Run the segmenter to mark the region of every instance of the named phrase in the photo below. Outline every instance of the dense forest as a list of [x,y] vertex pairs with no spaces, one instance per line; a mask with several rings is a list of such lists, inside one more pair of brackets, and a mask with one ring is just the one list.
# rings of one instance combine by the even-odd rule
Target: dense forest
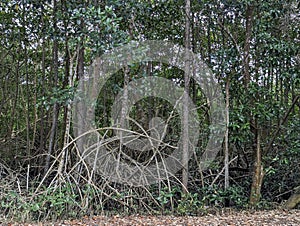
[[[176,1],[158,0],[1,0],[0,13],[0,215],[22,221],[68,218],[107,213],[124,213],[196,215],[204,214],[212,208],[267,209],[279,206],[286,208],[299,208],[300,191],[300,6],[297,0],[211,0],[180,0]],[[94,88],[82,82],[101,70],[100,66],[109,70],[109,61],[104,60],[108,55],[117,65],[108,77],[93,80],[94,84],[103,83],[99,88]],[[177,50],[183,60],[174,64],[149,56],[147,48],[151,51],[174,54]],[[213,83],[222,97],[219,105],[215,106],[213,91],[203,85],[205,79],[207,83]],[[208,71],[211,76],[199,81],[195,75],[197,70]],[[88,102],[80,91],[85,89],[94,98]],[[126,60],[130,51],[136,52],[135,61]],[[213,158],[206,158],[208,148],[215,148]],[[148,165],[152,167],[146,180],[142,178]],[[173,157],[175,170],[171,170],[166,166]],[[99,144],[94,147],[89,146],[96,137]],[[84,124],[88,119],[93,123],[92,129]],[[124,55],[124,62],[120,62],[119,54]],[[154,46],[148,46],[144,43],[159,43]],[[199,60],[191,66],[193,59]]]

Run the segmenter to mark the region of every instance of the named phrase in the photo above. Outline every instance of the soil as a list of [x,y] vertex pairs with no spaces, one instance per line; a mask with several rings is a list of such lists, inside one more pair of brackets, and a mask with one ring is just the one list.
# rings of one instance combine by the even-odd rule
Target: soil
[[14,225],[22,225],[33,226],[46,225],[65,226],[69,225],[73,226],[90,225],[99,225],[108,226],[106,225],[135,226],[139,225],[150,226],[154,225],[159,226],[170,225],[183,226],[206,225],[245,225],[249,226],[256,225],[288,225],[290,226],[295,225],[300,225],[300,210],[277,210],[255,211],[242,211],[229,210],[198,217],[194,216],[179,216],[163,215],[159,216],[145,215],[139,215],[123,216],[119,215],[109,216],[102,216],[84,217],[78,220],[68,220],[53,222],[27,223],[26,224],[14,223],[6,223],[1,225],[13,226]]

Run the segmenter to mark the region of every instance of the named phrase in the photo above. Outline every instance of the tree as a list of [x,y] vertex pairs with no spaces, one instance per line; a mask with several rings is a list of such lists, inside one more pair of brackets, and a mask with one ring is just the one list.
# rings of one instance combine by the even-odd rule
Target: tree
[[[42,214],[45,207],[67,215],[77,211],[83,214],[98,208],[100,212],[106,209],[133,211],[144,210],[151,212],[170,210],[179,213],[192,213],[207,205],[224,206],[246,206],[246,199],[255,207],[262,200],[281,203],[291,197],[285,206],[292,208],[298,203],[298,191],[292,193],[292,188],[298,188],[300,181],[299,160],[300,156],[299,127],[300,106],[299,97],[299,61],[299,4],[296,0],[260,1],[249,0],[239,1],[226,0],[200,1],[158,1],[118,0],[92,1],[88,0],[18,1],[2,0],[0,4],[0,137],[0,182],[14,194],[25,194],[19,199],[0,193],[1,211],[11,213],[12,203],[17,203],[17,212],[32,210],[32,216],[48,217]],[[95,58],[117,46],[133,41],[154,40],[170,41],[196,53],[211,69],[222,90],[226,104],[227,129],[223,149],[206,170],[201,169],[200,163],[210,132],[210,105],[200,87],[192,78],[191,60],[186,55],[184,71],[159,62],[145,62],[130,65],[110,78],[99,94],[96,103],[96,123],[103,139],[114,137],[111,127],[111,108],[118,94],[124,90],[124,85],[143,77],[152,76],[167,78],[184,91],[184,103],[190,95],[196,107],[201,126],[198,145],[192,148],[189,142],[189,120],[188,114],[192,109],[186,103],[183,107],[183,124],[179,125],[180,117],[168,102],[151,96],[140,101],[130,109],[126,109],[126,97],[123,104],[131,120],[130,127],[143,134],[141,127],[150,134],[159,121],[154,121],[159,117],[166,121],[167,128],[163,135],[148,136],[176,148],[179,137],[183,134],[183,152],[181,156],[184,163],[182,170],[154,185],[136,187],[111,183],[100,173],[95,173],[94,168],[82,160],[83,141],[75,143],[78,134],[74,133],[71,118],[72,101],[80,79],[84,78],[89,71],[89,66]],[[113,140],[108,146],[112,153],[117,145],[120,152],[120,161],[133,159],[147,164],[169,156],[173,149],[166,146],[160,150],[147,150],[141,154]],[[62,194],[66,195],[65,209],[55,210],[54,197],[60,200]],[[19,177],[7,180],[8,170]],[[85,111],[80,122],[84,128]],[[187,154],[194,149],[192,158]]]
[[189,151],[190,147],[189,134],[189,112],[188,99],[189,93],[190,77],[190,73],[192,73],[191,69],[190,71],[191,65],[191,60],[189,56],[188,52],[190,49],[190,22],[191,18],[190,5],[191,4],[190,0],[186,0],[185,4],[185,46],[186,50],[185,63],[184,79],[183,110],[183,124],[182,128],[183,134],[183,154],[182,159],[183,163],[182,178],[183,192],[186,193],[188,192],[188,176],[189,178],[188,171]]

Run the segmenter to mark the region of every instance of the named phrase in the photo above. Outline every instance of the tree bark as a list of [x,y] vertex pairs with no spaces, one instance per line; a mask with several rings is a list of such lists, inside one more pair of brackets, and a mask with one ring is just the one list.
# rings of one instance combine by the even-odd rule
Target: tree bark
[[294,194],[290,197],[284,205],[284,207],[288,209],[292,209],[295,208],[299,203],[300,205],[300,186],[298,187],[297,187],[293,190],[295,190]]
[[250,201],[249,202],[251,206],[253,206],[257,205],[260,199],[261,194],[261,190],[263,179],[265,173],[264,172],[262,161],[262,155],[261,146],[260,135],[258,132],[257,135],[256,142],[257,140],[256,146],[257,150],[256,151],[256,156],[254,166],[254,173],[252,181],[250,197]]
[[225,154],[224,162],[225,172],[225,188],[226,190],[229,186],[229,139],[228,141],[229,133],[229,128],[228,130],[229,124],[229,93],[230,79],[229,74],[226,80],[226,123],[225,140]]
[[250,60],[250,44],[252,31],[253,25],[253,18],[254,6],[250,5],[248,5],[246,11],[246,35],[244,47],[244,82],[247,87],[251,79],[250,72],[250,64],[249,66]]
[[186,49],[184,79],[185,83],[184,87],[184,91],[183,102],[184,102],[183,107],[183,148],[182,159],[183,163],[182,178],[182,188],[184,193],[188,193],[188,171],[189,149],[189,112],[188,99],[189,95],[190,69],[190,61],[188,52],[190,48],[190,0],[186,0],[185,9],[185,47]]
[[[46,164],[44,170],[44,171],[45,176],[49,168],[50,162],[50,158],[52,154],[55,142],[55,138],[56,134],[58,117],[59,110],[59,106],[57,102],[55,102],[53,107],[52,120],[52,124],[50,132],[50,136],[49,140],[48,151],[46,159]],[[53,44],[53,67],[54,87],[57,87],[58,83],[58,41],[56,37]],[[53,24],[55,33],[57,32],[57,22],[54,14]],[[54,12],[55,12],[57,8],[56,4],[56,0],[54,0]]]
[[[84,59],[85,53],[84,42],[83,37],[82,37],[78,45],[79,51],[78,49],[77,68],[77,79],[79,82],[79,80],[84,78]],[[76,109],[78,116],[78,132],[77,136],[78,136],[82,135],[85,131],[86,125],[85,127],[86,111],[83,101],[78,102],[78,109]],[[76,142],[79,150],[82,154],[84,151],[84,137],[80,137]],[[84,22],[82,17],[80,26],[81,31],[84,31]],[[85,89],[86,89],[82,83],[80,83],[81,85],[80,90],[81,88],[82,93],[85,93]]]

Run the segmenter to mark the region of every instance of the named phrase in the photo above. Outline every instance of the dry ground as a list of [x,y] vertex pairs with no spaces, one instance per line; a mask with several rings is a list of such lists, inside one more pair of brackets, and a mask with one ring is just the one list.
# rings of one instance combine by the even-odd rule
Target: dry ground
[[109,217],[107,216],[102,216],[86,217],[79,220],[72,220],[56,222],[52,223],[48,222],[49,223],[24,224],[10,223],[0,224],[9,226],[16,225],[26,225],[28,226],[33,225],[37,226],[42,225],[51,225],[64,226],[71,225],[75,226],[84,225],[121,225],[131,226],[140,225],[148,226],[157,225],[174,225],[178,226],[207,225],[257,225],[293,225],[297,226],[300,225],[300,210],[292,210],[288,211],[284,210],[270,210],[266,211],[228,211],[214,214],[210,214],[200,217],[182,216],[184,217],[172,216],[156,216],[134,215],[125,217],[117,215]]

